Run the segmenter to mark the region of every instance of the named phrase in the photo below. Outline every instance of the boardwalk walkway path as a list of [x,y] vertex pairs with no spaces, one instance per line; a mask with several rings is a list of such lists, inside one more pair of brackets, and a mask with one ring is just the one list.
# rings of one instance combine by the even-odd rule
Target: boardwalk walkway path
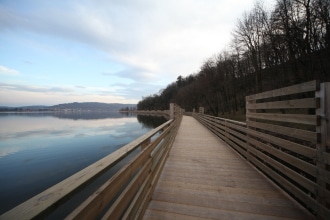
[[223,142],[192,117],[184,116],[175,141],[153,194],[152,199],[145,213],[144,219],[255,219],[314,219],[309,214],[270,182],[247,162],[239,156]]

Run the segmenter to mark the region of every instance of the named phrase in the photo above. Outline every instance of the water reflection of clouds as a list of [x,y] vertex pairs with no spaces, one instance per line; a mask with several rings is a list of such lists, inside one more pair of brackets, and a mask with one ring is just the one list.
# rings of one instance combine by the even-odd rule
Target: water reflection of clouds
[[12,146],[14,147],[0,148],[0,158],[4,157],[8,155],[16,153],[16,152],[20,151],[20,148],[16,146]]
[[40,149],[49,147],[50,144],[49,141],[45,141],[46,139],[42,137],[38,138],[33,138],[25,136],[25,137],[14,138],[10,138],[3,140],[1,140],[0,145],[0,158],[14,154],[20,152],[28,150]]
[[77,138],[87,137],[88,135],[85,133],[78,133],[77,135],[76,133],[74,137]]
[[70,140],[70,138],[85,138],[89,136],[108,135],[115,138],[127,136],[127,131],[131,129],[131,124],[135,124],[138,120],[135,118],[110,118],[99,120],[76,120],[60,119],[52,117],[31,117],[26,116],[22,117],[0,117],[0,158],[25,150],[33,148],[43,148],[48,146],[47,142],[58,140]]
[[63,120],[50,117],[36,118],[31,118],[35,120],[31,121],[28,119],[24,119],[21,122],[22,116],[16,120],[12,120],[12,122],[5,121],[2,125],[0,129],[0,140],[15,138],[22,138],[34,136],[76,136],[80,134],[80,136],[89,134],[90,135],[94,135],[99,132],[108,132],[114,130],[114,127],[123,126],[127,123],[136,122],[136,118],[119,118],[99,120],[80,121],[74,120]]
[[112,132],[109,134],[111,138],[118,139],[124,139],[128,138],[130,139],[133,137],[141,136],[144,132],[142,128],[141,130],[141,126],[142,125],[134,123],[136,124],[131,123],[130,126],[120,127],[116,128],[116,131]]
[[25,138],[33,136],[59,136],[68,135],[71,133],[72,133],[69,129],[65,130],[44,129],[39,129],[41,130],[37,130],[23,131],[15,132],[0,134],[0,139],[3,140],[8,139]]

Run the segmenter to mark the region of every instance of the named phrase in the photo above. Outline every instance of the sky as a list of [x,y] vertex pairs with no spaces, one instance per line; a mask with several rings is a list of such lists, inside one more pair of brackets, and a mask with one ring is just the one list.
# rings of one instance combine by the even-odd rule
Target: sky
[[[157,93],[171,83],[176,81],[177,77],[197,73],[204,62],[211,57],[227,49],[232,38],[232,33],[240,17],[253,8],[255,0],[95,0],[0,0],[0,106],[56,105],[61,103],[80,102],[95,102],[135,104],[144,97]],[[268,0],[263,0],[267,4],[274,1]]]

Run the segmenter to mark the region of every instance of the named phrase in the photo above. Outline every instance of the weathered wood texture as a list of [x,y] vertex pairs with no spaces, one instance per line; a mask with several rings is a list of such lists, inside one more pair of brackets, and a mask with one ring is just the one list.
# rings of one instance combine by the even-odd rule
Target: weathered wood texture
[[247,108],[246,123],[237,122],[221,118],[199,114],[195,114],[197,119],[214,133],[221,138],[291,195],[298,201],[314,212],[319,219],[327,219],[330,215],[330,196],[329,147],[327,143],[329,138],[329,107],[330,87],[329,83],[324,83],[320,85],[317,81],[310,82],[258,94],[246,97]]
[[143,219],[255,219],[314,219],[311,215],[277,188],[261,174],[218,138],[192,117],[184,116],[176,138],[150,202]]

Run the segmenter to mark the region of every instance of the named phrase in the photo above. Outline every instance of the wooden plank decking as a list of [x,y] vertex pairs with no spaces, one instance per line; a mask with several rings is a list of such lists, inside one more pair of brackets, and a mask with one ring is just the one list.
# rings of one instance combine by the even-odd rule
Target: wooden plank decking
[[311,215],[270,182],[247,162],[239,156],[223,142],[192,117],[184,116],[176,138],[159,180],[145,214],[144,219],[255,219],[314,219]]

